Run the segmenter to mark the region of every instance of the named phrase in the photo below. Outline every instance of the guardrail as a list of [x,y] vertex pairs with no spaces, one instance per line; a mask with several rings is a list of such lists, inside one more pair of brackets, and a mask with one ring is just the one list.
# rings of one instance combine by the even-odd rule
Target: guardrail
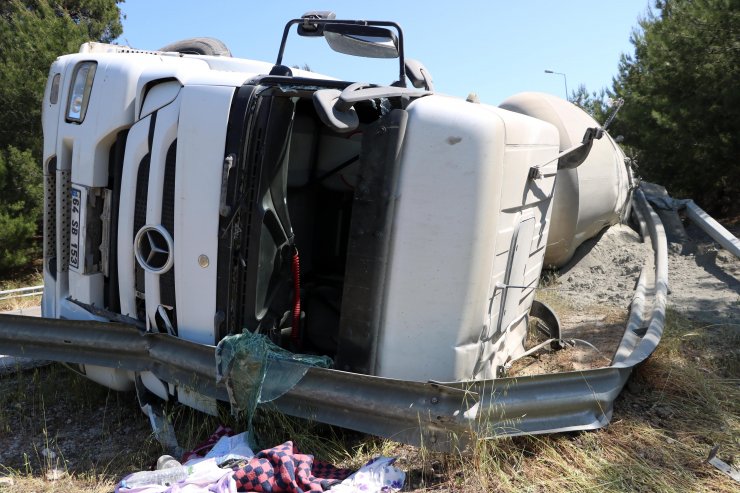
[[687,217],[708,234],[724,248],[735,255],[736,257],[740,258],[740,240],[710,216],[690,199],[683,201]]
[[[546,433],[601,428],[611,420],[614,402],[634,367],[650,355],[660,340],[664,324],[667,287],[667,244],[661,222],[639,190],[635,195],[636,208],[641,214],[651,251],[645,259],[645,273],[624,338],[611,366],[589,370],[463,382],[422,382],[402,381],[308,366],[289,360],[269,363],[269,377],[259,377],[261,365],[245,366],[250,381],[259,383],[261,404],[269,403],[286,413],[418,445],[423,444],[433,450],[450,451],[474,439],[527,434]],[[149,371],[162,380],[186,387],[209,397],[229,402],[230,396],[225,383],[231,376],[217,380],[216,375],[216,348],[164,334],[143,332],[132,324],[78,320],[57,320],[9,315],[0,317],[0,349],[12,354],[65,362],[107,366],[137,372]],[[250,392],[252,388],[239,389]]]
[[37,285],[39,286],[26,287],[0,291],[0,301],[4,301],[12,299],[34,296],[38,296],[42,295],[43,291],[43,285]]

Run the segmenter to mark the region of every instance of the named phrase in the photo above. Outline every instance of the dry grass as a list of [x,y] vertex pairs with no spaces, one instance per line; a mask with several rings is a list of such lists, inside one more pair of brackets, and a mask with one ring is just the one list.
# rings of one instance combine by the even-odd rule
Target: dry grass
[[65,474],[59,479],[52,481],[43,478],[25,475],[21,476],[17,475],[8,477],[4,482],[0,477],[0,490],[4,493],[27,493],[31,492],[40,493],[69,493],[74,492],[97,493],[108,493],[114,490],[115,482],[107,480],[101,482],[93,472],[88,477],[82,476],[70,476]]
[[0,376],[0,491],[70,492],[75,491],[93,492],[112,491],[116,481],[125,473],[148,463],[159,450],[143,417],[131,395],[110,391],[58,365],[43,367]]
[[[40,270],[33,269],[29,269],[15,276],[12,280],[4,281],[0,281],[0,291],[10,290],[20,288],[43,285],[43,277]],[[41,295],[37,296],[29,296],[7,299],[9,300],[0,300],[0,312],[7,311],[13,311],[40,305]]]
[[740,398],[738,364],[740,332],[737,327],[695,327],[676,312],[669,312],[664,339],[654,355],[636,370],[627,388],[617,401],[612,423],[601,431],[583,432],[493,440],[480,443],[472,455],[449,463],[444,473],[447,479],[443,485],[429,487],[426,491],[557,492],[600,491],[630,492],[634,491],[675,492],[697,491],[736,492],[739,485],[704,462],[711,448],[717,444],[725,462],[740,457]]

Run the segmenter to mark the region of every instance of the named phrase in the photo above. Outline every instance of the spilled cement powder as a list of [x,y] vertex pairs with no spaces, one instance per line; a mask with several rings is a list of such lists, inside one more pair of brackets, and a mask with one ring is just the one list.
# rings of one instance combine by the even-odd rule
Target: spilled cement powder
[[574,258],[555,275],[557,283],[544,289],[554,289],[570,305],[575,308],[583,308],[593,305],[607,305],[617,308],[628,308],[646,256],[651,254],[651,248],[643,243],[639,235],[628,226],[619,224],[607,229],[595,237],[584,242],[575,253]]

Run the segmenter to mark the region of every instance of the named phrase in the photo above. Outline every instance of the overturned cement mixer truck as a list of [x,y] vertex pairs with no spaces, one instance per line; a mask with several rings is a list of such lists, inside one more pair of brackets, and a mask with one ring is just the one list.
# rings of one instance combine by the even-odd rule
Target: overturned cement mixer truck
[[[271,402],[284,412],[442,449],[468,435],[507,434],[502,423],[524,413],[496,409],[497,383],[505,378],[505,364],[522,354],[535,290],[543,265],[565,263],[582,241],[627,215],[633,178],[619,146],[585,112],[553,95],[522,93],[495,107],[437,94],[427,68],[404,55],[401,27],[392,22],[338,20],[328,13],[312,13],[287,23],[276,64],[232,58],[226,47],[205,38],[152,51],[92,43],[84,44],[79,53],[59,57],[51,67],[43,105],[45,199],[43,320],[36,354],[68,362],[91,379],[116,390],[136,389],[143,407],[155,415],[159,403],[177,401],[215,415],[221,400],[238,407],[241,384],[258,404]],[[398,80],[388,85],[344,81],[282,65],[283,48],[294,27],[300,36],[322,37],[334,50],[351,56],[398,58]],[[522,421],[508,433],[594,427],[603,417],[578,422]]]

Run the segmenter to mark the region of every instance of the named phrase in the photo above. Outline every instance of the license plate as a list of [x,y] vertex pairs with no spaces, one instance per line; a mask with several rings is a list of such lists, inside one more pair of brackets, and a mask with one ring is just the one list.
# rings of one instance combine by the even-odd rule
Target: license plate
[[82,206],[82,191],[73,187],[71,189],[71,206],[70,229],[70,255],[69,264],[71,268],[79,269],[80,251],[81,208]]

